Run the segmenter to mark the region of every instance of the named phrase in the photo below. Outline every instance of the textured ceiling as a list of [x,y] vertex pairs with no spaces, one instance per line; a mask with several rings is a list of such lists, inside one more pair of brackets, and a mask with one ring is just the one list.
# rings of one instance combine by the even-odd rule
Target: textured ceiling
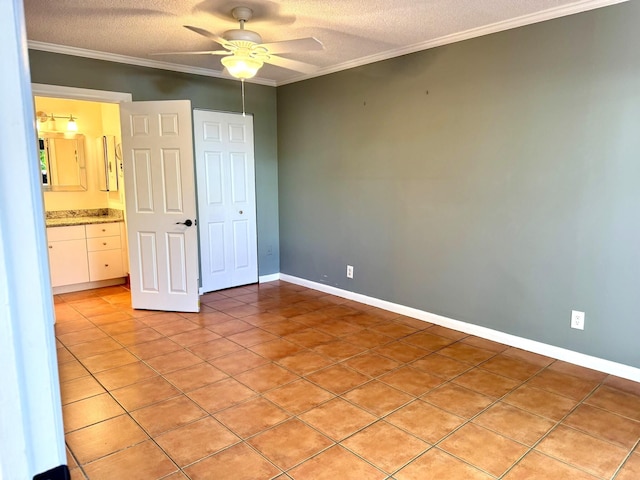
[[27,34],[31,48],[217,76],[223,76],[220,57],[207,55],[184,56],[180,55],[150,56],[153,52],[218,49],[217,44],[186,29],[182,25],[197,26],[219,34],[238,25],[230,14],[232,8],[239,5],[248,6],[254,10],[254,17],[245,28],[259,32],[265,42],[269,42],[312,36],[320,40],[325,48],[321,51],[281,55],[319,66],[314,75],[305,75],[289,70],[268,65],[261,69],[255,82],[278,85],[460,40],[613,4],[624,0],[300,0],[269,1],[265,0],[96,0],[24,0]]

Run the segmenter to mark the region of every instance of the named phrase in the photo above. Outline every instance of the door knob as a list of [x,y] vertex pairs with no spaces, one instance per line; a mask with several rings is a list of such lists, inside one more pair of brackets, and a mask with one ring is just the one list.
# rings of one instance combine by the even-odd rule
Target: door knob
[[243,212],[242,209],[241,211],[240,209],[239,214],[241,214],[242,216]]
[[188,227],[192,226],[193,224],[192,220],[188,219],[184,222],[176,222],[176,224],[180,224],[185,225]]

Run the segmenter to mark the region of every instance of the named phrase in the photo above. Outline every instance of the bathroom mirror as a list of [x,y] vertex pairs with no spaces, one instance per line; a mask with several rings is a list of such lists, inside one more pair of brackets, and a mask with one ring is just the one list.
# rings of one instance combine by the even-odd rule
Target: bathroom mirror
[[86,170],[84,136],[79,134],[57,133],[40,133],[38,136],[39,156],[42,184],[44,189],[50,191],[85,191],[87,187],[87,177]]

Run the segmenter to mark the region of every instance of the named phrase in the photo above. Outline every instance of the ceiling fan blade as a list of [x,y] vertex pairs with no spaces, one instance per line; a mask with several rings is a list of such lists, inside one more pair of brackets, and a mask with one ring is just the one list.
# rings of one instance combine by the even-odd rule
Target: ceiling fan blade
[[212,50],[210,51],[194,51],[172,52],[165,52],[151,53],[150,55],[156,56],[157,55],[230,55],[233,53],[226,50]]
[[273,55],[271,55],[263,61],[266,63],[273,64],[273,65],[291,70],[309,74],[313,73],[318,70],[317,66],[302,62]]
[[270,54],[275,54],[296,52],[321,50],[325,49],[323,45],[320,41],[313,37],[308,37],[306,38],[302,38],[282,41],[269,43],[264,43],[259,45],[260,47],[264,47],[268,50]]
[[184,25],[184,27],[209,39],[222,45],[226,48],[229,48],[230,43],[222,37],[206,30],[201,28],[187,25]]

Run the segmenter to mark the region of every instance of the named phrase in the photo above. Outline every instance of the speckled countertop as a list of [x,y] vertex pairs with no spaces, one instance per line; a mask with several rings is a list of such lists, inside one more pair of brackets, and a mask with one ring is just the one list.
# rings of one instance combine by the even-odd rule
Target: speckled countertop
[[114,209],[102,208],[104,209],[92,209],[72,210],[50,211],[46,211],[45,221],[47,227],[70,226],[78,225],[93,224],[116,222],[121,222],[124,220],[123,211]]

